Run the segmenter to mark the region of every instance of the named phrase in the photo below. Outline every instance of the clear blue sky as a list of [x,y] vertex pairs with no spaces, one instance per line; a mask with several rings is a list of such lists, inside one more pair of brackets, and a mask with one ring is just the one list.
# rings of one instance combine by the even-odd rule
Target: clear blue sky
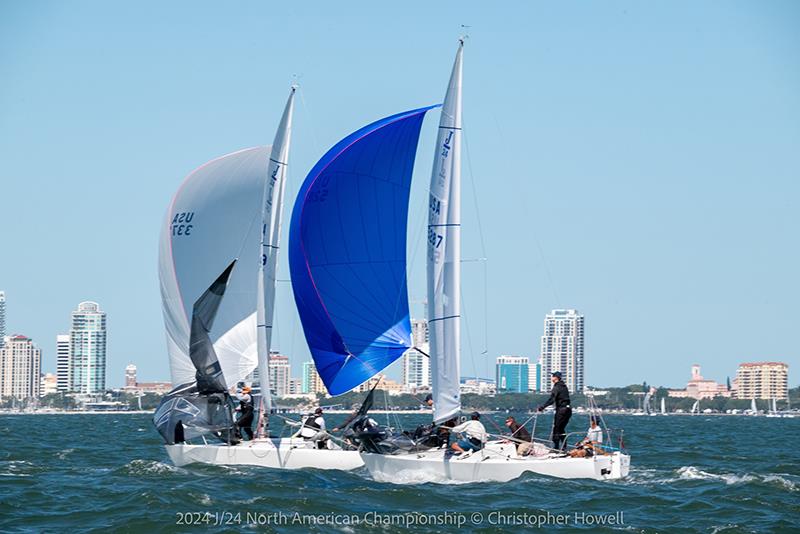
[[[307,171],[329,146],[358,127],[386,115],[442,100],[461,24],[472,25],[465,55],[464,258],[483,256],[475,205],[479,212],[489,269],[489,304],[484,303],[482,264],[464,264],[466,323],[462,373],[493,376],[493,359],[501,353],[537,357],[544,313],[555,307],[577,308],[586,315],[586,372],[589,385],[640,383],[684,385],[691,363],[702,363],[704,375],[722,381],[744,360],[780,360],[790,363],[790,384],[800,382],[800,205],[800,3],[791,1],[565,2],[403,2],[390,5],[380,2],[31,2],[3,0],[0,7],[0,288],[7,292],[9,330],[32,336],[44,349],[44,370],[55,371],[55,335],[69,328],[69,313],[82,300],[97,300],[109,315],[108,383],[121,386],[124,366],[137,363],[141,381],[168,378],[156,267],[158,231],[169,200],[183,177],[197,165],[233,150],[271,142],[294,73],[301,83],[291,158],[289,203]],[[414,300],[424,297],[422,227],[436,116],[431,114],[423,129],[412,201],[410,286]],[[299,366],[308,356],[287,283],[279,289],[276,343]],[[488,340],[484,335],[484,307],[488,310]]]

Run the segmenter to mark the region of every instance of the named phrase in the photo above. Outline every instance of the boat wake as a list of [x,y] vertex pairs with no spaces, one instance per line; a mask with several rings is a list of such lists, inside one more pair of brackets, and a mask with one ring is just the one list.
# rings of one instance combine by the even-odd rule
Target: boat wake
[[447,485],[459,485],[470,484],[478,482],[489,482],[480,480],[466,481],[453,480],[424,470],[402,470],[389,476],[381,472],[376,472],[372,474],[372,478],[378,482],[390,483],[398,485],[416,485],[429,483]]
[[676,470],[669,472],[653,469],[635,469],[631,471],[631,476],[621,483],[632,484],[651,485],[689,481],[718,481],[723,482],[727,485],[750,484],[763,484],[771,486],[778,486],[782,489],[790,491],[800,491],[800,480],[793,480],[794,476],[786,474],[772,474],[764,475],[749,473],[738,474],[726,473],[715,473],[702,470],[695,466],[682,466]]

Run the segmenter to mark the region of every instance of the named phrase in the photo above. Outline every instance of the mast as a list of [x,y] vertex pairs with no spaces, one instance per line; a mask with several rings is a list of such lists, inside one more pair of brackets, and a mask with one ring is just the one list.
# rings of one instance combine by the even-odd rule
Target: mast
[[272,411],[271,387],[269,377],[269,356],[271,345],[276,287],[277,262],[280,239],[285,187],[285,180],[291,134],[291,126],[296,86],[292,85],[282,118],[275,136],[267,168],[267,181],[264,188],[262,207],[262,224],[260,264],[257,283],[257,340],[258,364],[261,398],[257,436],[263,437],[268,426],[268,418],[264,416]]
[[429,202],[427,277],[428,287],[428,317],[431,352],[432,387],[434,398],[434,422],[440,423],[459,413],[461,408],[459,387],[460,377],[461,239],[461,161],[462,62],[464,38],[459,44],[441,114],[431,180]]

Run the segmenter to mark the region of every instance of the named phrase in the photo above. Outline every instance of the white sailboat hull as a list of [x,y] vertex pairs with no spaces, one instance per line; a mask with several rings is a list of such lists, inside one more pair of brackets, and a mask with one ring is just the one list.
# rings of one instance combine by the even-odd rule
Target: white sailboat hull
[[520,457],[516,453],[516,447],[512,444],[490,441],[483,450],[462,456],[446,456],[444,450],[438,449],[416,453],[389,455],[370,453],[361,453],[365,465],[374,479],[387,482],[444,482],[453,481],[468,482],[491,481],[506,482],[519,477],[527,472],[558,478],[608,480],[624,478],[629,473],[630,457],[618,452],[586,458],[557,457],[553,455]]
[[284,438],[282,439],[261,439],[243,442],[236,445],[218,444],[180,444],[166,445],[167,452],[172,462],[179,467],[195,463],[215,465],[245,465],[279,469],[300,469],[305,468],[351,470],[362,466],[363,462],[358,452],[354,450],[332,449],[315,449],[312,442],[300,439]]

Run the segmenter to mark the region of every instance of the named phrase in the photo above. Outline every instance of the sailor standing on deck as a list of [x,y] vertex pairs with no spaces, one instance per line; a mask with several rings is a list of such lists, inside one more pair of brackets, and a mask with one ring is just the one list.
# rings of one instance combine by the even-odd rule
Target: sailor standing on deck
[[550,396],[546,402],[538,407],[537,410],[541,411],[551,404],[555,404],[555,412],[552,435],[553,447],[556,449],[561,449],[565,443],[566,435],[566,427],[572,414],[570,404],[570,400],[568,388],[563,382],[561,372],[557,371],[552,373],[551,378],[553,385]]
[[244,432],[249,440],[253,439],[252,425],[254,420],[254,405],[252,397],[250,393],[252,390],[250,386],[244,386],[239,397],[240,405],[237,409],[240,413],[239,417],[236,424],[240,432]]

